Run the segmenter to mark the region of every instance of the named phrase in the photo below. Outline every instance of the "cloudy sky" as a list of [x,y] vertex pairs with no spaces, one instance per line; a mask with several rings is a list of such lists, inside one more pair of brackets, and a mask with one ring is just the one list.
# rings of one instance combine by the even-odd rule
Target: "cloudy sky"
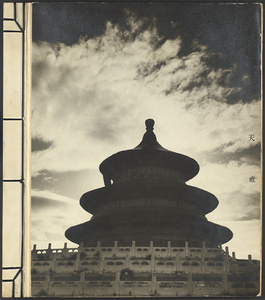
[[32,141],[32,244],[36,243],[38,248],[46,247],[50,241],[54,247],[62,246],[66,239],[63,234],[67,228],[87,220],[91,217],[79,206],[79,199],[84,192],[103,186],[103,179],[97,167],[103,160],[114,153],[137,146],[145,131],[144,119],[151,118],[155,119],[155,131],[158,141],[163,147],[196,159],[200,166],[200,173],[186,184],[199,187],[213,193],[219,200],[219,205],[215,211],[206,216],[209,220],[228,227],[234,232],[234,238],[226,245],[240,258],[247,258],[248,253],[259,259],[260,243],[260,155],[261,133],[260,70],[260,6],[255,4],[150,4],[126,3],[34,3],[33,18],[33,84]]

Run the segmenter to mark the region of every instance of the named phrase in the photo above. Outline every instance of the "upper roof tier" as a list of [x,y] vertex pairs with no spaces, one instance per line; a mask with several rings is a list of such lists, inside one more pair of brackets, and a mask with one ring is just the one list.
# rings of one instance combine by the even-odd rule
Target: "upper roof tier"
[[154,127],[154,120],[150,119],[145,120],[146,127],[146,131],[140,144],[133,149],[118,152],[104,160],[100,165],[100,171],[103,175],[106,183],[117,176],[117,174],[132,168],[145,168],[147,167],[168,169],[178,171],[182,176],[185,181],[189,180],[198,174],[199,170],[199,165],[195,160],[187,156],[167,150],[160,145],[157,141],[156,136],[153,131]]

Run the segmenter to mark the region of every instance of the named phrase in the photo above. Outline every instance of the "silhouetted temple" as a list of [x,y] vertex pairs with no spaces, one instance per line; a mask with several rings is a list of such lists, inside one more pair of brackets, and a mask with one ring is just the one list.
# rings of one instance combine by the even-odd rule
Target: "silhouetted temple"
[[204,241],[208,247],[215,247],[228,241],[232,238],[232,232],[224,227],[207,221],[205,215],[217,207],[218,201],[214,195],[201,189],[186,185],[186,181],[196,176],[199,170],[199,166],[197,162],[189,157],[166,150],[159,144],[153,131],[154,120],[148,119],[146,123],[146,132],[141,143],[134,149],[116,153],[102,162],[100,166],[100,170],[104,178],[105,187],[91,191],[83,195],[80,201],[82,207],[94,216],[91,220],[83,224],[69,228],[66,232],[66,237],[73,242],[87,246],[94,245],[98,240],[103,245],[112,245],[115,240],[121,245],[128,246],[135,240],[137,244],[146,245],[152,240],[155,244],[163,246],[169,241],[175,246],[184,246],[187,240],[190,246],[201,247]]
[[65,234],[68,239],[80,246],[75,249],[70,249],[66,246],[62,249],[47,249],[37,250],[35,246],[32,252],[32,295],[66,296],[213,296],[232,295],[249,296],[257,295],[259,288],[259,262],[249,256],[247,260],[236,259],[234,252],[230,257],[227,246],[224,252],[221,245],[229,241],[234,236],[228,228],[209,222],[205,216],[217,207],[218,201],[214,195],[201,189],[186,185],[186,182],[198,174],[199,166],[195,160],[187,156],[169,151],[159,144],[153,131],[154,121],[149,118],[146,122],[146,132],[141,143],[133,149],[116,153],[101,163],[100,168],[106,186],[86,193],[80,199],[81,206],[94,216],[88,222],[69,228]]

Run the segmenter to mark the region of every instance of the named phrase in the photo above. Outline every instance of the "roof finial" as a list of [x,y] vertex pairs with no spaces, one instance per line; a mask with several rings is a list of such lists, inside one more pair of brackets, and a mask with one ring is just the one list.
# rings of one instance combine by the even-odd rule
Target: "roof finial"
[[147,132],[148,131],[153,131],[154,130],[154,126],[155,122],[153,119],[147,119],[145,122]]
[[143,149],[156,150],[165,150],[157,141],[156,136],[153,131],[154,131],[154,127],[155,121],[152,119],[147,119],[146,121],[145,119],[146,131],[141,142],[135,149],[140,149],[145,150]]

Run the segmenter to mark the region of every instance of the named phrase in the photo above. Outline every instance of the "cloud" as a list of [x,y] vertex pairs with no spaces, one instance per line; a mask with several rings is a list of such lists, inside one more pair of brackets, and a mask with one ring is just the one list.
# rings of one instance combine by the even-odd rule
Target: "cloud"
[[[260,143],[254,145],[249,140],[249,143],[250,147],[248,148],[238,149],[237,151],[229,152],[229,147],[231,150],[231,146],[234,145],[232,142],[222,145],[218,148],[211,151],[206,151],[201,153],[200,156],[207,161],[212,163],[217,162],[222,164],[226,164],[232,161],[237,161],[239,164],[246,163],[249,165],[253,165],[260,166],[261,164],[261,147]],[[219,133],[220,132],[216,131],[211,133],[212,137],[218,137]]]
[[[83,192],[98,187],[100,175],[98,168],[101,161],[116,152],[134,147],[138,145],[145,130],[144,120],[148,118],[155,118],[155,132],[160,144],[170,150],[188,155],[198,160],[202,170],[189,184],[197,186],[215,194],[220,202],[218,208],[208,216],[210,220],[224,225],[235,220],[240,224],[256,218],[255,211],[257,204],[252,206],[247,200],[260,191],[260,168],[258,162],[258,155],[261,139],[261,104],[259,99],[249,97],[247,102],[240,98],[241,86],[233,87],[230,82],[237,68],[235,64],[223,65],[223,54],[218,54],[219,60],[214,65],[214,59],[217,55],[203,45],[195,43],[192,52],[180,55],[183,43],[181,36],[166,40],[159,34],[154,22],[147,25],[128,14],[128,25],[122,28],[108,21],[105,30],[102,34],[90,38],[82,37],[78,43],[68,46],[64,44],[33,43],[33,103],[32,132],[33,138],[52,142],[52,146],[32,153],[33,187],[40,190],[33,195],[39,199],[45,198],[45,212],[33,213],[34,232],[45,229],[42,237],[37,240],[47,241],[51,233],[62,232],[69,227],[82,222],[80,215],[84,213],[84,222],[88,216],[74,199],[78,199]],[[65,210],[57,211],[50,200],[65,202]],[[255,134],[255,143],[249,142],[249,134]],[[255,183],[248,182],[251,175],[257,178]],[[255,233],[259,232],[259,228],[255,225]],[[44,196],[43,191],[52,193]],[[231,105],[231,97],[236,100]],[[47,213],[50,217],[48,222]]]
[[35,203],[32,205],[36,205],[37,208],[39,202],[42,207],[41,202],[45,202],[43,206],[50,206],[51,204],[56,205],[66,204],[73,201],[71,198],[63,196],[62,195],[53,193],[49,191],[39,191],[32,189],[31,194],[32,198],[33,198]]
[[64,206],[62,202],[52,200],[48,198],[40,197],[32,197],[31,200],[31,204],[32,212],[38,211],[42,209],[45,209],[46,207],[53,206],[58,210]]
[[151,117],[155,118],[157,124],[156,130],[158,138],[163,137],[165,147],[193,154],[201,151],[212,150],[230,142],[233,144],[222,151],[234,152],[251,146],[248,140],[248,133],[255,133],[256,141],[260,142],[260,102],[254,99],[246,104],[239,103],[232,105],[226,103],[227,96],[238,91],[223,80],[233,71],[234,65],[230,69],[212,68],[204,58],[214,55],[203,48],[195,51],[184,57],[179,57],[182,41],[179,36],[173,40],[162,41],[153,24],[141,32],[141,23],[130,17],[129,22],[133,32],[122,30],[116,25],[108,22],[104,33],[100,36],[89,39],[80,39],[79,43],[69,46],[63,44],[33,43],[33,71],[34,75],[33,94],[33,138],[41,137],[44,141],[53,141],[53,146],[44,151],[33,153],[33,171],[45,169],[47,161],[51,161],[50,168],[57,171],[77,170],[91,167],[95,168],[106,156],[121,149],[137,145],[144,131],[144,125],[136,126],[136,124],[143,124],[145,119]]
[[244,215],[243,217],[237,219],[240,221],[256,220],[260,220],[260,208],[259,206],[253,209],[249,212]]
[[[246,194],[247,195],[255,193],[260,191],[261,182],[261,178],[260,167],[253,165],[249,165],[245,163],[241,164],[236,161],[232,161],[227,164],[215,163],[210,163],[203,161],[201,165],[200,173],[196,177],[189,181],[189,183],[205,189],[211,189],[213,193],[219,197],[218,195],[225,194],[230,195],[234,193]],[[253,175],[255,178],[255,182],[250,182],[249,179]]]
[[49,191],[56,194],[78,200],[82,195],[84,193],[92,189],[97,188],[103,185],[103,178],[101,174],[98,169],[94,170],[85,169],[85,170],[72,171],[62,172],[58,172],[47,170],[42,170],[38,172],[32,176],[32,189],[40,191]]
[[43,140],[43,139],[37,137],[32,139],[32,152],[41,151],[45,150],[52,146],[53,143],[51,141],[47,141],[49,142]]
[[256,220],[260,220],[261,216],[260,217],[261,207],[261,202],[260,193],[256,193],[249,195],[245,204],[243,216],[238,217],[237,220],[235,217],[235,220],[243,221]]
[[[219,199],[219,205],[214,211],[207,215],[207,218],[211,221],[223,225],[227,222],[253,220],[258,219],[260,207],[261,174],[258,166],[239,163],[236,161],[232,161],[227,164],[215,163],[209,163],[201,164],[201,168],[199,174],[194,178],[188,182],[189,185],[193,185],[212,193]],[[248,178],[252,176],[255,176],[255,182],[251,182]],[[260,233],[260,227],[255,229]]]
[[78,223],[87,221],[90,219],[91,215],[83,210],[79,205],[78,201],[64,196],[47,191],[40,191],[32,190],[32,210],[31,229],[32,239],[33,243],[37,243],[39,246],[50,243],[63,242],[67,242],[67,240],[64,236],[64,232],[71,226],[78,224]]

